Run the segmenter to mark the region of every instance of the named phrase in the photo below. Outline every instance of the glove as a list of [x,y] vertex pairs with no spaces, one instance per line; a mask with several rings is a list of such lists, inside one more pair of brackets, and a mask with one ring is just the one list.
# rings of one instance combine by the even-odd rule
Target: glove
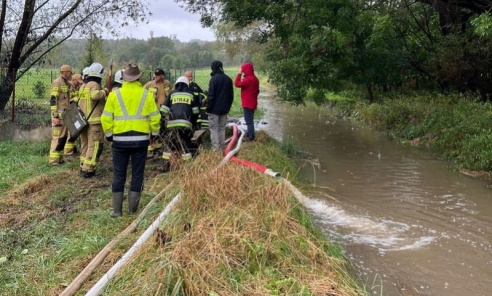
[[106,140],[109,142],[112,142],[113,140],[113,136],[106,136]]
[[151,135],[150,137],[150,141],[153,142],[157,139],[157,135]]

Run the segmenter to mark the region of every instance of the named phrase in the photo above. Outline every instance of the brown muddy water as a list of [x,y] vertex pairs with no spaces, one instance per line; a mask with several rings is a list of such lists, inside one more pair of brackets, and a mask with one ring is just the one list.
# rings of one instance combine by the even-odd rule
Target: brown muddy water
[[262,97],[259,104],[265,111],[264,119],[268,122],[261,128],[278,140],[288,139],[309,155],[300,169],[300,178],[314,184],[310,190],[302,189],[310,200],[308,208],[316,222],[330,239],[342,245],[360,277],[372,295],[420,295],[471,296],[492,295],[492,190],[487,183],[452,171],[448,163],[437,160],[424,151],[389,140],[385,135],[366,126],[332,118],[328,111],[314,107],[294,107]]

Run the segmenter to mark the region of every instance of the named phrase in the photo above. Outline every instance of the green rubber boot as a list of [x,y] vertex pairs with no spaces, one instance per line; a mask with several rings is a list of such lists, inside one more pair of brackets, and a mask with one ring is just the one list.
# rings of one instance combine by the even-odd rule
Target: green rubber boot
[[113,195],[113,201],[112,199],[113,206],[113,210],[110,215],[112,217],[121,217],[123,216],[122,211],[123,195],[125,194],[122,192],[114,192]]
[[128,196],[129,200],[129,214],[133,214],[137,212],[141,195],[141,192],[138,192],[130,191]]

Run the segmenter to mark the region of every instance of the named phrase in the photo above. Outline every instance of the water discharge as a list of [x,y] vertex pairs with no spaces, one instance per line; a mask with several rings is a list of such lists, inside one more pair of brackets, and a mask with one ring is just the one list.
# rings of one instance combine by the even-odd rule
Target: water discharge
[[313,185],[302,189],[307,199],[303,204],[330,239],[343,245],[357,272],[373,295],[492,295],[492,192],[485,181],[477,180],[452,171],[448,163],[436,160],[425,151],[405,146],[390,140],[383,134],[363,125],[333,118],[328,111],[311,106],[293,107],[266,99],[261,99],[260,104],[265,110],[265,119],[269,123],[262,128],[278,140],[288,140],[295,143],[308,154],[299,172],[299,177]]

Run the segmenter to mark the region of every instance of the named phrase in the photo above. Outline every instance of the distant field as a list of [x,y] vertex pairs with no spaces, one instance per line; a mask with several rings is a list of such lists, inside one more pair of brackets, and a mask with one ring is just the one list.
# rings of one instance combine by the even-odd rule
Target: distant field
[[[31,69],[16,82],[15,97],[16,102],[21,101],[32,101],[33,103],[46,104],[49,100],[49,95],[51,82],[59,76],[59,69]],[[208,90],[208,84],[211,77],[210,74],[211,68],[193,69],[195,82],[204,90]],[[235,97],[233,106],[231,112],[231,116],[239,117],[242,116],[242,110],[240,102],[240,90],[234,87],[234,93]],[[185,70],[173,70],[166,70],[166,78],[170,80],[173,83],[179,76],[183,75]],[[234,79],[237,72],[237,67],[229,67],[224,69],[227,75]],[[144,71],[141,80],[143,84],[152,79],[152,73],[149,71]],[[104,86],[107,84],[107,72],[102,82]],[[81,69],[75,69],[75,73],[80,73]],[[117,71],[113,68],[113,74]]]

